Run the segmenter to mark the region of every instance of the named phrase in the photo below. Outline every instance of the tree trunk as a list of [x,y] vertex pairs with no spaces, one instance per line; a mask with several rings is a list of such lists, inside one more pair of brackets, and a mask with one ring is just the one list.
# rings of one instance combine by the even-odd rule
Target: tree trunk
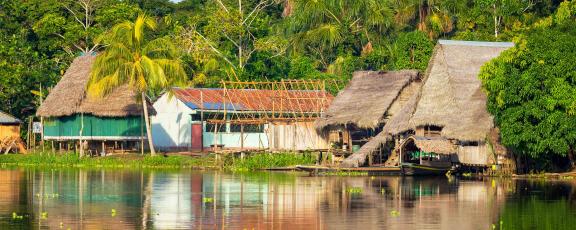
[[148,142],[150,150],[152,156],[155,156],[156,154],[153,144],[153,142],[152,137],[148,111],[146,97],[144,92],[143,91],[141,95],[142,99],[142,102],[144,114],[144,119],[146,130]]
[[576,163],[574,157],[574,151],[573,147],[570,147],[567,156],[568,154],[568,156],[570,163],[570,170],[574,170],[575,169],[575,165]]

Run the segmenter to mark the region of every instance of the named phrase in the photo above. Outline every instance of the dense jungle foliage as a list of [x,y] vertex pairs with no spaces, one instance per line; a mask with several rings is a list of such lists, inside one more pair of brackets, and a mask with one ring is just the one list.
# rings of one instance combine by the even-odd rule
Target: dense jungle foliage
[[175,44],[186,75],[185,85],[203,87],[218,87],[220,80],[332,79],[346,82],[354,70],[391,70],[411,68],[423,71],[426,67],[436,40],[443,39],[494,41],[515,41],[518,45],[484,69],[482,77],[489,96],[489,109],[502,129],[503,143],[528,155],[551,153],[563,155],[573,150],[576,140],[573,132],[575,108],[574,39],[576,35],[574,20],[575,4],[558,0],[295,0],[0,0],[0,109],[23,119],[34,114],[39,102],[56,83],[74,58],[85,53],[102,52],[112,44],[108,39],[109,30],[119,23],[136,20],[139,15],[147,14],[155,21],[155,29],[145,34],[145,40],[169,40]]
[[0,109],[24,119],[34,113],[41,97],[47,95],[47,89],[55,85],[73,58],[87,52],[101,52],[107,45],[104,33],[118,23],[135,19],[142,12],[154,17],[158,26],[154,33],[146,34],[151,38],[167,38],[178,45],[190,85],[214,87],[223,79],[256,80],[290,78],[349,80],[352,71],[360,69],[389,70],[408,68],[425,69],[435,40],[441,38],[471,40],[509,41],[535,22],[552,14],[561,1],[545,0],[449,0],[445,1],[423,0],[240,0],[39,0],[0,0]]
[[543,163],[558,157],[568,157],[574,165],[574,151],[576,144],[576,2],[563,2],[556,13],[536,23],[515,40],[515,47],[503,52],[499,57],[493,60],[483,67],[480,76],[488,95],[488,110],[495,116],[495,120],[501,131],[502,143],[518,154],[538,159]]

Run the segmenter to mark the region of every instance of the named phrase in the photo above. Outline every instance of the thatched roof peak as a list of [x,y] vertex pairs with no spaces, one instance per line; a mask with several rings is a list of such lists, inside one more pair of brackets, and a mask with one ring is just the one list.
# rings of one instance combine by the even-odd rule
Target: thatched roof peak
[[106,117],[119,117],[142,114],[142,106],[137,100],[137,95],[135,91],[131,90],[129,86],[122,86],[117,88],[105,97],[100,99],[87,98],[86,94],[86,90],[90,77],[91,68],[97,56],[92,55],[85,55],[75,58],[74,60],[64,75],[55,87],[51,91],[40,107],[37,112],[37,116],[48,117],[52,117],[67,116],[79,113],[83,113]]
[[346,87],[339,93],[331,104],[324,116],[316,121],[316,129],[321,130],[331,126],[342,126],[353,125],[360,128],[376,128],[382,121],[388,109],[403,89],[413,81],[417,79],[419,75],[416,70],[388,71],[360,71],[354,72],[352,79]]

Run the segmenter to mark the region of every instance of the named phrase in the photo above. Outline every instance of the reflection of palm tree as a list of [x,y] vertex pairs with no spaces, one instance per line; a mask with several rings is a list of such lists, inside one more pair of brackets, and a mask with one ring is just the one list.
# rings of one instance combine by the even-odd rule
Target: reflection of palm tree
[[[148,228],[147,224],[148,222],[151,218],[150,213],[151,211],[152,189],[154,182],[154,172],[150,171],[147,182],[145,186],[144,193],[144,199],[142,207],[142,226],[143,230]],[[141,172],[141,179],[143,183],[144,172]]]

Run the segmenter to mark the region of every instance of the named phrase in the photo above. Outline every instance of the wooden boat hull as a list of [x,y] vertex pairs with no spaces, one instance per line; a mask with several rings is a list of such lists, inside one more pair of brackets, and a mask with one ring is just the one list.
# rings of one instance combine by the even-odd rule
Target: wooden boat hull
[[413,164],[407,163],[409,164],[402,164],[401,168],[402,174],[411,176],[416,175],[444,175],[449,171],[451,170],[451,167],[443,166],[434,166],[417,164]]
[[336,167],[316,166],[306,166],[300,165],[295,168],[302,171],[309,172],[315,174],[332,174],[336,175],[340,174],[363,175],[375,176],[378,175],[401,175],[401,167],[369,167],[347,168]]
[[445,166],[435,166],[416,164],[405,163],[400,167],[369,167],[347,168],[337,167],[315,166],[306,166],[300,165],[295,167],[298,170],[309,172],[315,174],[332,174],[337,175],[341,174],[360,175],[406,175],[410,176],[431,175],[444,175],[451,170],[451,167]]

